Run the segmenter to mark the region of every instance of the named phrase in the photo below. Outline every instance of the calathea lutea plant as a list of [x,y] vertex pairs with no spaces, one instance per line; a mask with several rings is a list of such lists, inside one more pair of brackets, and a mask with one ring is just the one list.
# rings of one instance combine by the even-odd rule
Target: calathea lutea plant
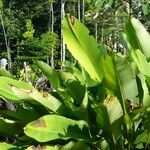
[[112,53],[107,54],[107,49],[99,49],[93,36],[89,36],[89,31],[85,26],[72,16],[68,15],[63,20],[64,27],[63,32],[64,39],[68,49],[73,56],[77,61],[76,63],[68,62],[64,62],[65,70],[61,71],[57,71],[53,69],[45,63],[40,61],[35,61],[38,67],[48,79],[55,90],[49,93],[39,91],[29,84],[15,80],[14,77],[4,70],[0,69],[0,99],[9,102],[13,102],[16,106],[16,110],[12,111],[8,109],[0,109],[0,136],[13,140],[0,143],[0,147],[4,150],[15,149],[23,149],[30,150],[35,149],[46,150],[116,150],[149,149],[150,140],[149,136],[150,130],[149,124],[150,120],[149,114],[150,98],[149,94],[150,86],[150,66],[149,62],[150,54],[150,37],[148,33],[141,23],[135,18],[128,18],[126,25],[126,32],[123,36],[125,42],[126,50],[124,55],[119,55]]

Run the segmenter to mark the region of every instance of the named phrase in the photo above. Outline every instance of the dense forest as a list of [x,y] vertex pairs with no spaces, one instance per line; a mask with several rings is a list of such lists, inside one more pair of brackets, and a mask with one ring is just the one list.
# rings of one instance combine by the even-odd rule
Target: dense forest
[[104,43],[107,48],[117,52],[124,50],[120,36],[120,33],[124,31],[126,17],[130,14],[132,14],[144,23],[148,31],[149,27],[150,7],[148,2],[142,0],[126,1],[114,0],[116,1],[110,0],[61,0],[63,1],[55,0],[23,1],[19,0],[15,1],[7,0],[1,0],[0,5],[1,14],[0,35],[0,58],[6,58],[8,61],[8,68],[12,73],[18,77],[20,76],[20,71],[23,67],[23,62],[27,62],[28,65],[31,64],[33,59],[38,59],[46,61],[52,66],[57,68],[61,68],[60,63],[66,59],[70,60],[70,55],[66,52],[61,33],[62,25],[62,20],[65,14],[65,13],[69,13],[77,18],[87,26],[90,30],[90,34],[94,35],[98,43]]
[[140,150],[150,150],[150,48],[150,0],[25,0],[0,0],[0,104],[0,150]]

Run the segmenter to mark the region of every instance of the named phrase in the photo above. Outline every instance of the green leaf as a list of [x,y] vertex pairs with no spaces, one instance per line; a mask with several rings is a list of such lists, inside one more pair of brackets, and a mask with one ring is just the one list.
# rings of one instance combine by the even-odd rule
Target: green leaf
[[80,82],[74,81],[75,80],[71,81],[67,84],[67,93],[73,98],[75,102],[81,105],[81,103],[82,103],[85,96],[86,90],[86,89],[82,84],[81,86]]
[[134,18],[129,18],[126,24],[126,31],[129,42],[134,50],[139,49],[141,50],[148,59],[150,59],[150,46],[149,44],[150,40],[150,36],[149,34],[141,23],[141,22]]
[[104,65],[105,75],[103,82],[103,85],[111,95],[113,95],[117,96],[121,103],[122,104],[124,104],[124,101],[127,99],[133,99],[136,103],[136,100],[135,99],[138,94],[137,84],[136,81],[134,72],[132,68],[132,66],[125,58],[117,57],[113,57],[107,56],[104,61]]
[[149,7],[150,9],[150,6],[147,4],[142,4],[142,8],[144,15],[148,15],[150,12]]
[[27,125],[24,129],[24,131],[26,135],[35,139],[40,142],[45,142],[57,139],[67,139],[71,138],[78,139],[90,139],[88,129],[86,122],[82,121],[78,121],[67,118],[61,116],[55,115],[47,115],[45,116],[44,116],[35,121],[28,124]]
[[93,0],[92,2],[95,8],[95,9],[97,12],[104,8],[104,6],[105,0]]
[[44,146],[42,146],[38,145],[40,146],[31,146],[26,149],[27,150],[59,150],[54,146],[46,146],[48,145]]
[[67,92],[66,91],[63,87],[62,84],[68,80],[70,78],[76,78],[73,75],[66,72],[59,72],[59,73],[57,72],[48,65],[46,63],[39,61],[38,60],[37,64],[44,74],[49,80],[52,85],[56,90],[59,95],[63,100],[67,108],[68,107],[72,109],[74,109],[73,102],[72,98],[68,96]]
[[89,145],[83,142],[72,142],[72,141],[68,143],[64,146],[62,146],[64,147],[60,149],[62,150],[91,150],[91,149]]
[[15,77],[9,73],[6,69],[2,68],[0,68],[0,76],[2,76],[14,79]]
[[[40,111],[35,109],[35,108],[26,109],[21,105],[17,106],[17,107],[15,111],[8,110],[10,109],[0,110],[0,112],[2,115],[3,116],[8,118],[12,118],[13,120],[22,121],[23,124],[27,124],[27,123],[32,121],[35,120],[41,116],[41,112],[37,112]],[[30,115],[31,114],[33,115]]]
[[24,127],[18,122],[11,120],[0,118],[0,135],[6,136],[9,137],[14,137],[22,131],[22,127]]
[[113,0],[109,0],[108,2],[109,6],[110,6],[114,5],[112,4],[116,2]]
[[104,63],[104,78],[102,83],[105,88],[109,91],[109,93],[113,95],[114,94],[115,96],[118,90],[118,86],[116,73],[114,63],[113,57],[108,56],[106,57],[105,57],[104,61],[103,65]]
[[134,99],[132,100],[136,101],[135,99],[138,94],[137,84],[136,81],[136,77],[134,72],[132,66],[126,59],[117,57],[115,60],[116,66],[116,73],[119,85],[120,91],[121,94],[125,101],[125,99]]
[[77,81],[76,77],[72,74],[69,72],[63,71],[59,71],[58,73],[61,84],[64,84],[66,87],[67,82],[70,80],[72,80]]
[[142,74],[139,74],[138,76],[141,82],[141,84],[143,92],[142,102],[144,106],[150,106],[150,99],[149,90],[147,85],[145,81],[147,81],[148,85],[149,83],[149,81],[145,79],[149,79],[147,78]]
[[61,102],[51,95],[47,93],[42,93],[38,92],[35,88],[28,84],[24,82],[22,82],[8,78],[4,77],[0,77],[0,95],[5,99],[9,101],[21,102],[22,101],[31,103],[36,104],[40,104],[53,111],[57,113],[65,112],[63,111],[64,107]]
[[66,106],[66,107],[70,107],[71,109],[75,106],[73,106],[73,102],[72,98],[68,96],[67,92],[63,87],[62,85],[65,84],[66,80],[70,79],[68,78],[72,78],[76,79],[75,78],[72,74],[69,73],[69,74],[66,72],[57,72],[48,65],[46,63],[39,61],[37,63],[38,67],[42,70],[43,74],[48,78],[50,82],[57,92],[58,94],[64,102]]
[[75,76],[81,83],[81,84],[85,84],[85,82],[83,76],[83,75],[80,69],[75,66],[76,65],[68,61],[66,61],[65,60],[64,65],[67,70],[69,70],[69,72]]
[[53,0],[48,0],[49,3],[53,3],[55,1]]
[[7,99],[8,100],[20,100],[18,96],[14,93],[13,94],[12,88],[11,90],[12,85],[23,89],[26,91],[33,90],[33,87],[30,85],[24,82],[20,82],[16,80],[11,79],[6,77],[2,77],[1,75],[0,80],[0,84],[1,82],[0,87],[0,94],[2,97]]
[[20,148],[19,148],[14,145],[3,142],[4,143],[0,143],[0,149],[3,150],[12,150],[10,149],[15,150],[20,150]]
[[82,71],[83,80],[85,85],[87,86],[85,87],[93,87],[97,85],[98,85],[98,83],[90,77],[90,76],[83,67],[81,67]]
[[139,71],[145,75],[150,77],[150,70],[147,68],[150,68],[150,63],[147,62],[149,61],[147,61],[145,56],[141,51],[137,49],[137,50],[134,51],[130,54],[132,54],[132,58],[133,58],[138,67]]
[[144,131],[140,134],[138,134],[134,142],[134,144],[137,144],[135,145],[142,143],[146,143],[150,144],[150,137],[149,139],[150,135],[150,132],[149,132],[146,130]]
[[138,144],[137,144],[135,148],[138,149],[144,149],[144,144],[142,143]]
[[98,83],[92,79],[88,73],[87,73],[83,67],[79,66],[79,68],[76,67],[78,66],[74,66],[76,65],[68,61],[67,60],[64,64],[64,66],[65,66],[67,70],[69,70],[70,73],[74,75],[74,77],[75,77],[79,80],[82,85],[86,85],[86,87],[92,87],[97,85]]
[[116,145],[117,141],[122,134],[121,128],[121,124],[120,119],[121,119],[123,115],[123,111],[120,104],[118,99],[115,97],[108,96],[104,101],[105,102],[101,103],[98,105],[93,106],[95,111],[96,111],[97,116],[96,119],[99,126],[103,131],[104,132],[103,134],[107,137],[105,138],[109,138],[110,141],[112,141],[111,143],[113,147],[112,148]]
[[110,150],[108,142],[104,139],[100,141],[100,146],[102,150]]
[[4,1],[0,0],[0,15],[2,15],[3,7],[3,2]]
[[36,64],[40,69],[42,72],[48,79],[52,85],[57,91],[58,89],[59,87],[60,89],[60,83],[58,75],[58,73],[52,68],[47,64],[41,61],[37,61]]
[[89,30],[81,23],[78,20],[71,16],[68,15],[64,18],[63,23],[64,28],[63,30],[63,34],[64,40],[68,48],[68,49],[72,54],[78,61],[83,68],[90,74],[91,78],[98,82],[101,82],[103,77],[102,58],[102,57],[99,50],[98,50],[96,42],[94,38],[94,37],[89,35]]
[[[150,68],[150,64],[146,59],[145,55],[139,50],[138,49],[134,51],[132,51],[131,55],[132,53],[132,57],[135,62],[137,66],[139,71],[138,76],[141,82],[141,84],[143,92],[142,103],[143,101],[144,106],[150,106],[150,100],[149,102],[150,97],[149,93],[148,88],[145,81],[147,81],[148,85],[149,83],[148,79],[150,76],[150,70],[147,68]],[[142,96],[141,94],[140,96]]]

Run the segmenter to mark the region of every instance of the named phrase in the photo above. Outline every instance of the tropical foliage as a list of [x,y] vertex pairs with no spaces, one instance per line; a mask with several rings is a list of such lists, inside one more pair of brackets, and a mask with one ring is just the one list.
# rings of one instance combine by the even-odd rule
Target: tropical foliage
[[104,47],[99,48],[93,36],[89,35],[89,30],[80,22],[72,16],[66,15],[63,21],[63,37],[69,51],[77,61],[73,62],[67,62],[63,63],[64,69],[59,71],[54,69],[47,64],[41,61],[33,61],[48,79],[51,84],[53,90],[49,93],[43,91],[39,91],[31,85],[24,82],[18,81],[4,69],[0,69],[0,97],[2,101],[10,102],[14,104],[15,109],[6,109],[6,106],[1,106],[0,129],[0,135],[7,138],[9,140],[0,143],[0,147],[4,149],[24,149],[28,150],[32,149],[63,150],[114,150],[149,149],[150,142],[149,137],[149,115],[150,98],[149,94],[150,86],[149,57],[150,59],[149,46],[150,36],[142,24],[138,20],[133,17],[129,17],[126,23],[126,32],[122,36],[125,43],[125,50],[124,54],[116,53],[108,51]]

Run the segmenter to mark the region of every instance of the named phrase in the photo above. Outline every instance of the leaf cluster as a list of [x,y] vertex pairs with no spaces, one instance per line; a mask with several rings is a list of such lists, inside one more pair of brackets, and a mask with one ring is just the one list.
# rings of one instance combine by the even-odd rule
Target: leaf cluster
[[[15,111],[6,109],[4,105],[0,111],[1,115],[0,122],[0,132],[3,137],[7,137],[15,139],[14,144],[9,144],[5,142],[0,143],[0,147],[4,149],[9,149],[13,148],[20,149],[55,149],[61,150],[65,149],[72,150],[96,150],[100,149],[105,150],[116,150],[149,149],[149,116],[150,98],[149,94],[150,86],[149,58],[150,58],[148,41],[150,41],[150,36],[142,24],[136,19],[131,17],[127,19],[126,28],[126,34],[123,36],[126,43],[126,53],[122,55],[112,53],[107,53],[107,49],[98,48],[97,44],[93,36],[89,35],[89,30],[73,16],[67,15],[63,21],[64,28],[63,31],[63,36],[68,49],[77,61],[76,63],[68,62],[63,63],[65,70],[56,71],[47,64],[41,61],[34,62],[51,83],[52,91],[48,93],[43,91],[39,91],[29,84],[15,80],[10,74],[3,70],[0,73],[0,96],[2,101],[13,102],[16,106]],[[48,39],[47,34],[42,37]]]

